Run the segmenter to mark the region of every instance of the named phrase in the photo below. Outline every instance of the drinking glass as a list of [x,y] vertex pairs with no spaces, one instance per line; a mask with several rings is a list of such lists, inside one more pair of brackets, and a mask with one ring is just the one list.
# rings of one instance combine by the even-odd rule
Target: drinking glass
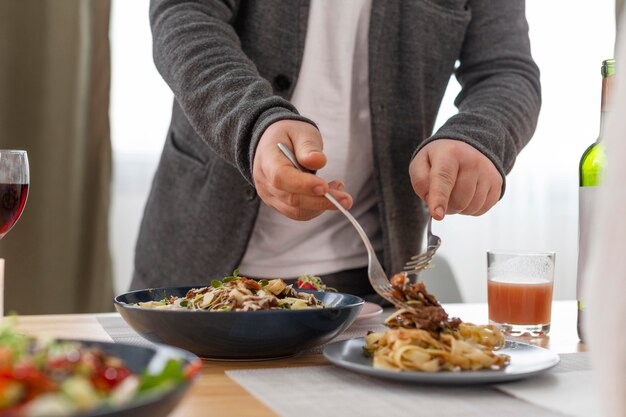
[[[27,199],[29,184],[29,166],[27,152],[23,150],[0,150],[0,239],[2,239],[15,224],[21,215]],[[4,313],[4,259],[0,259],[0,318]]]
[[15,224],[19,218],[24,208],[27,199],[29,184],[29,166],[27,152],[23,150],[0,150],[0,238],[1,240]]
[[550,329],[555,260],[555,252],[515,252],[487,251],[487,258],[488,298],[489,322],[500,328],[503,332],[516,336],[537,336],[546,335]]

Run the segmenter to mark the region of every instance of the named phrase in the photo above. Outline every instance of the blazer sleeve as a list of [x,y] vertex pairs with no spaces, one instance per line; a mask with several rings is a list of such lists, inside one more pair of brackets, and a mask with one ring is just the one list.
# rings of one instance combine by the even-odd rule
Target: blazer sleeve
[[455,74],[462,88],[455,101],[459,113],[452,117],[432,136],[423,143],[420,148],[436,139],[445,138],[461,140],[477,148],[493,162],[503,177],[512,169],[517,155],[533,136],[541,104],[541,91],[539,70],[531,55],[528,27],[525,15],[525,2],[521,0],[470,0],[468,4],[472,17],[468,26]]
[[294,119],[313,123],[300,115],[290,102],[273,93],[272,85],[259,74],[255,65],[242,50],[240,42],[232,24],[235,18],[239,4],[239,0],[150,0],[150,22],[153,38],[153,55],[156,67],[173,92],[175,97],[194,130],[218,155],[238,168],[244,177],[252,184],[252,163],[257,143],[266,128],[273,122],[284,119]]

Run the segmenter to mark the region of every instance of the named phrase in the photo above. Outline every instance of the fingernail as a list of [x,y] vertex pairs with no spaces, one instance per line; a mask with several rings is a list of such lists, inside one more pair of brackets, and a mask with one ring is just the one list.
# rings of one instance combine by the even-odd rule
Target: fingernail
[[339,184],[337,186],[338,190],[343,191],[344,191],[345,187],[344,183],[343,182],[339,182]]
[[436,215],[440,218],[443,218],[444,214],[444,211],[442,207],[437,207],[435,210]]
[[319,185],[317,186],[315,186],[313,190],[314,194],[317,195],[321,196],[325,194],[325,191],[323,186]]
[[343,207],[347,209],[348,207],[349,209],[350,200],[348,199],[342,199],[341,198],[340,203]]

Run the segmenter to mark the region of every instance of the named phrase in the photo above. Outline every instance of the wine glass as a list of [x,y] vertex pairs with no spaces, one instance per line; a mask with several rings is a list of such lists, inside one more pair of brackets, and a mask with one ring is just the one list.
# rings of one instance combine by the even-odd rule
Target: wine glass
[[0,239],[2,239],[18,220],[24,208],[27,199],[29,184],[29,166],[27,152],[23,150],[0,150]]

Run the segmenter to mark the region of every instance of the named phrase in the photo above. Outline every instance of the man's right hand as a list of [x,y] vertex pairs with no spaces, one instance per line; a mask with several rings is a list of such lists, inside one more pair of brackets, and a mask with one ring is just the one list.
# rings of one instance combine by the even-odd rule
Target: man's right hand
[[304,173],[295,168],[279,149],[277,144],[282,143],[288,146],[294,153],[298,162],[305,168],[313,171],[321,169],[326,163],[326,157],[323,152],[322,139],[319,130],[309,123],[291,120],[283,120],[271,124],[260,138],[253,163],[253,178],[258,195],[266,204],[288,217],[295,220],[309,220],[317,216],[326,210],[336,210],[335,206],[323,196],[328,191],[347,209],[352,206],[352,197],[345,191],[343,182],[339,180],[334,180],[328,183],[318,176],[311,173]]

